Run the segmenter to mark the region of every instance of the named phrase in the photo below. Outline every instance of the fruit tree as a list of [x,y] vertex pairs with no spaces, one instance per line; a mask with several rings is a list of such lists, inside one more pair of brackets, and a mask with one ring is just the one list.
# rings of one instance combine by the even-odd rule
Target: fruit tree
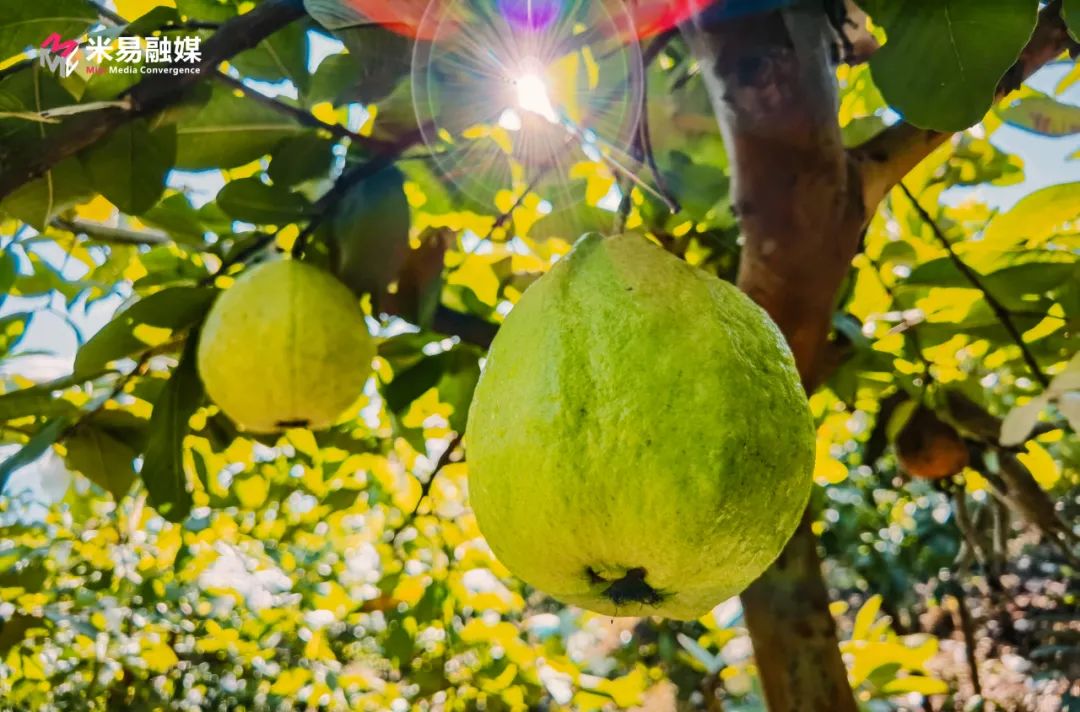
[[478,710],[1058,710],[1079,702],[1080,674],[1080,355],[1080,0],[6,0],[0,13],[0,710]]

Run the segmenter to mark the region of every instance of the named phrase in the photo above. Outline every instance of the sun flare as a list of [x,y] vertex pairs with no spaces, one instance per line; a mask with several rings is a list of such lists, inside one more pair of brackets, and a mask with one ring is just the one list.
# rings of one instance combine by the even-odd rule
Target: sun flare
[[525,72],[514,80],[516,91],[518,108],[537,115],[552,123],[558,123],[558,116],[552,103],[547,84],[542,76],[535,72]]

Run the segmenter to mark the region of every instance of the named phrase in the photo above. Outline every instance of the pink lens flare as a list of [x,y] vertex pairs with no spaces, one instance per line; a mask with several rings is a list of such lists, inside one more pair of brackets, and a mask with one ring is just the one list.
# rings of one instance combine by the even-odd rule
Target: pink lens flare
[[[429,6],[435,14],[444,14],[449,6],[455,4],[456,0],[343,0],[371,22],[403,35],[423,40],[431,40],[434,28],[422,28],[422,19]],[[707,0],[625,0],[626,11],[633,20],[627,31],[619,35],[623,41],[647,39],[674,28],[714,2]],[[496,6],[508,22],[519,28],[542,30],[554,22],[568,3],[564,0],[497,0]],[[491,4],[489,0],[478,0],[472,4],[478,8]],[[452,28],[443,26],[440,30],[444,34]],[[454,25],[452,31],[459,31],[462,26]]]

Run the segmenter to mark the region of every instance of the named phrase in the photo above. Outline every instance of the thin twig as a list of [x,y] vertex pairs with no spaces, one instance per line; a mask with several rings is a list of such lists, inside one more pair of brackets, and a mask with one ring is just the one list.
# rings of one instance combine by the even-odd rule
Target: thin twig
[[421,492],[416,504],[412,511],[411,516],[416,516],[423,501],[429,496],[435,480],[440,473],[446,466],[450,464],[453,453],[462,444],[463,434],[457,433],[447,446],[437,462],[433,471],[426,481],[421,483]]
[[315,232],[319,228],[326,218],[326,212],[321,212],[312,218],[304,228],[298,235],[293,244],[291,251],[291,255],[296,259],[301,259]]
[[1008,309],[989,291],[978,273],[965,263],[956,252],[940,226],[920,203],[904,182],[900,181],[898,185],[924,222],[930,227],[937,239],[946,250],[950,259],[965,278],[982,293],[988,305],[1014,342],[1019,348],[1024,360],[1035,379],[1045,388],[1049,386],[1049,380],[1043,372],[1034,356],[1023,339],[1022,334],[1013,321]]
[[960,486],[952,489],[951,493],[953,502],[955,521],[962,536],[975,558],[982,566],[986,567],[988,557],[976,532],[967,507],[966,498],[964,487]]
[[979,675],[975,646],[976,646],[975,626],[970,610],[967,605],[966,598],[962,583],[958,582],[954,594],[957,605],[957,610],[960,621],[960,626],[965,642],[965,655],[974,692],[974,696],[982,696],[982,688]]
[[208,286],[213,284],[217,278],[225,275],[234,266],[245,263],[255,255],[260,252],[274,242],[282,229],[277,230],[279,231],[263,233],[254,238],[250,244],[239,250],[221,263],[216,271],[210,274],[201,281],[202,286]]
[[493,224],[484,237],[482,241],[478,242],[477,246],[485,241],[491,240],[496,230],[505,225],[508,220],[512,217],[513,212],[523,204],[525,199],[535,188],[551,168],[551,163],[540,170],[530,183],[525,188],[510,207],[499,215],[497,217]]
[[308,127],[324,130],[341,139],[348,139],[360,145],[377,148],[385,148],[388,144],[362,135],[353,131],[342,125],[326,122],[321,120],[302,108],[290,105],[273,97],[268,96],[249,86],[242,81],[226,74],[219,70],[215,70],[212,75],[215,79],[224,84],[243,93],[246,97],[276,112],[287,116]]
[[642,63],[647,68],[679,34],[678,28],[673,28],[656,35],[649,45],[642,53]]
[[[658,191],[664,195],[669,201],[668,207],[671,213],[675,214],[681,211],[681,205],[670,189],[666,179],[657,164],[652,139],[648,110],[649,106],[649,87],[648,76],[647,72],[642,81],[642,108],[638,136],[646,164],[653,175]],[[660,38],[656,39],[650,49],[657,45]],[[661,47],[667,46],[666,40]],[[658,55],[660,50],[656,50]]]
[[437,462],[432,472],[426,480],[421,482],[421,492],[412,510],[395,529],[391,542],[396,544],[401,535],[415,522],[422,504],[430,495],[431,490],[437,477],[445,467],[450,464],[453,453],[460,447],[463,436],[459,432],[449,443]]
[[99,16],[109,24],[118,25],[128,25],[128,20],[109,8],[93,0],[86,0],[89,5],[97,12]]
[[104,225],[75,219],[69,220],[57,218],[52,221],[52,227],[78,234],[82,234],[96,241],[105,243],[138,246],[146,245],[151,246],[170,244],[172,240],[166,233],[155,231],[138,231]]
[[157,32],[191,31],[194,30],[210,30],[217,31],[220,27],[222,23],[196,20],[189,20],[176,23],[168,23],[156,29]]
[[374,147],[377,155],[351,169],[347,170],[338,177],[331,189],[320,198],[316,204],[316,214],[293,243],[292,253],[294,257],[302,256],[315,232],[334,210],[337,204],[351,188],[379,172],[391,164],[406,150],[422,140],[422,130],[418,128],[414,131],[406,133],[395,141],[389,142],[380,142]]
[[57,438],[57,441],[62,441],[72,435],[76,429],[86,421],[105,409],[108,403],[121,395],[126,387],[134,378],[144,376],[149,368],[150,361],[156,353],[156,349],[149,349],[140,356],[135,365],[130,371],[119,376],[109,392],[108,396],[103,399],[93,408],[80,414],[78,418],[69,424]]

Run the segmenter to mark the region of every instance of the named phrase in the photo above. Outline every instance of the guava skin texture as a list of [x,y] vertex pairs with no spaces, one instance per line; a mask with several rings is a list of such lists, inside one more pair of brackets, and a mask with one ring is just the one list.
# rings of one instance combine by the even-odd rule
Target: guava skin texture
[[372,370],[375,345],[364,320],[364,314],[352,293],[332,275],[296,260],[278,260],[248,269],[216,300],[203,327],[197,354],[197,367],[209,397],[243,430],[268,435],[295,427],[322,429],[332,425],[348,407],[357,401]]
[[496,336],[471,406],[467,435],[470,499],[481,530],[499,561],[524,581],[559,600],[611,616],[653,615],[694,620],[749,585],[774,561],[797,526],[811,491],[816,429],[788,346],[769,317],[737,288],[678,259],[637,235],[604,238],[590,234],[521,297]]

